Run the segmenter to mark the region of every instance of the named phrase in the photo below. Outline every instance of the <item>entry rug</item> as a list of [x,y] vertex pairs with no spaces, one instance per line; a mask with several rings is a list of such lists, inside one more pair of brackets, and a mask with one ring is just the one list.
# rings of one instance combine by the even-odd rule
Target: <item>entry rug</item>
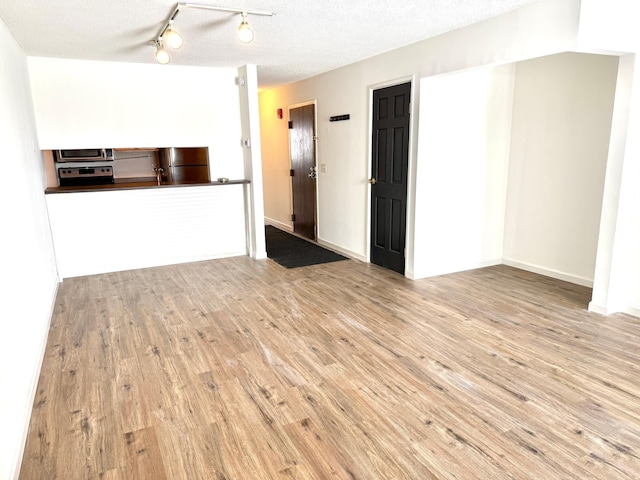
[[338,261],[347,260],[347,258],[343,256],[290,234],[270,225],[266,225],[265,228],[267,256],[286,268],[294,268]]

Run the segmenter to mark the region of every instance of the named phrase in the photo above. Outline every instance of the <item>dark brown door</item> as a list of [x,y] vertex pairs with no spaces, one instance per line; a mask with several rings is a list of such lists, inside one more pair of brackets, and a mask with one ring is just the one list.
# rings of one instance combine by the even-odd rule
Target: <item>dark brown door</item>
[[409,109],[410,105],[411,83],[375,90],[373,94],[372,175],[371,182],[371,262],[384,267],[404,274],[405,265],[406,217],[408,158],[410,115]]
[[315,144],[315,106],[313,104],[294,108],[289,111],[290,123],[289,122],[293,207],[293,217],[294,232],[312,240],[316,241],[316,185]]

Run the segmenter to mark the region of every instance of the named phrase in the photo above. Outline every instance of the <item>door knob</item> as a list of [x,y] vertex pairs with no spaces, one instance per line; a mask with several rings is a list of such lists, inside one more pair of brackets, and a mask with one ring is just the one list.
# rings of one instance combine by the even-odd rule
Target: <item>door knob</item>
[[368,181],[369,184],[373,184],[372,185],[377,183],[376,179],[374,178],[370,178]]

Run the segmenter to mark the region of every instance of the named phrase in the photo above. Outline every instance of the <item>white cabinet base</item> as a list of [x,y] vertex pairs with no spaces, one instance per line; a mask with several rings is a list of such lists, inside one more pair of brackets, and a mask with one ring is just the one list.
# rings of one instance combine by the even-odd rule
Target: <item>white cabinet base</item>
[[59,276],[64,278],[164,265],[247,254],[244,185],[185,186],[174,188],[157,188],[47,194],[46,198]]

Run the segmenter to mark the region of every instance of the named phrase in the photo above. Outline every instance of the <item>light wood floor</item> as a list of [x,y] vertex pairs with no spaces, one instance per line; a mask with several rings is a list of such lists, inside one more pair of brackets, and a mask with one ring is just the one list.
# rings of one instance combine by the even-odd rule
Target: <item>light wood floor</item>
[[586,312],[590,290],[503,266],[417,281],[353,260],[287,271],[270,260],[257,261],[242,257],[65,280],[60,289],[34,408],[20,479],[232,480],[237,479],[640,479],[640,320],[622,315],[603,317]]

